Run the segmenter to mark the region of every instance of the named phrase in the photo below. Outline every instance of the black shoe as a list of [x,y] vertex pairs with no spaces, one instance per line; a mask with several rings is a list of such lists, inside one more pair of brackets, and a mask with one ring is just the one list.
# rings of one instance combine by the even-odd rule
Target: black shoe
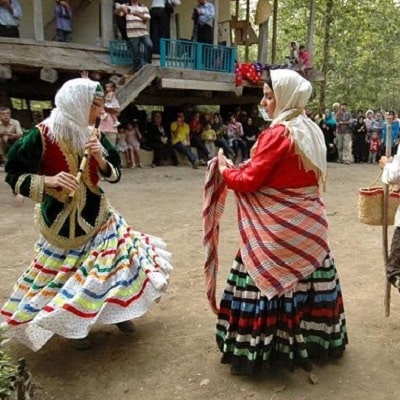
[[230,370],[231,375],[242,376],[247,375],[245,371],[239,366],[235,365],[231,365]]
[[133,323],[134,322],[127,320],[129,321],[124,321],[116,324],[118,328],[121,332],[128,333],[132,333],[135,331],[135,327]]
[[392,277],[390,281],[391,281],[392,285],[400,291],[400,275],[395,275],[397,276]]
[[83,338],[77,339],[70,339],[70,341],[73,347],[79,350],[85,350],[90,348],[91,346],[91,340],[87,337]]

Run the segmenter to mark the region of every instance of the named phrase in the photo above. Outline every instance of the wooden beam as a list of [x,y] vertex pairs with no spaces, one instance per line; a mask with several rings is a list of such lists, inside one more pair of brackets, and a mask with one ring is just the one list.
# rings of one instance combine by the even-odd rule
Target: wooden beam
[[113,12],[114,4],[113,0],[101,0],[101,26],[102,46],[108,48],[109,46],[109,42],[114,38],[113,29]]
[[234,91],[236,86],[232,83],[208,82],[204,81],[192,80],[172,79],[164,78],[161,81],[161,87],[164,88],[186,89],[197,90],[202,90],[223,91]]
[[229,73],[220,73],[208,71],[200,71],[188,69],[169,68],[167,69],[161,69],[161,78],[174,79],[193,80],[211,82],[216,82],[235,83],[235,74]]
[[0,63],[14,65],[26,65],[32,67],[47,67],[56,69],[77,71],[86,70],[99,70],[108,73],[125,73],[127,68],[110,64],[109,50],[91,46],[74,45],[70,43],[57,42],[57,46],[54,42],[37,42],[33,40],[20,40],[16,43],[8,40],[0,39],[1,54]]
[[158,77],[159,77],[159,68],[151,64],[147,64],[140,69],[125,85],[117,90],[116,95],[120,105],[122,111],[125,108],[132,102],[136,99],[136,97]]
[[44,41],[44,32],[43,15],[42,4],[42,0],[33,0],[33,17],[34,35],[34,39],[38,41]]

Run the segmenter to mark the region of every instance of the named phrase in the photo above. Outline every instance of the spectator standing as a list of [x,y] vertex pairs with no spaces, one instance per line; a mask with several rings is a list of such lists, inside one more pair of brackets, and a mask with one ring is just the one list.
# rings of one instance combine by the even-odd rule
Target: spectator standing
[[377,160],[378,150],[379,152],[380,140],[377,132],[373,132],[369,140],[369,155],[368,162],[376,164]]
[[18,38],[20,37],[19,28],[19,21],[23,15],[21,6],[18,0],[0,0],[0,37],[9,37]]
[[351,162],[350,157],[351,152],[350,150],[352,138],[352,118],[351,113],[347,111],[347,103],[342,103],[339,110],[336,115],[335,120],[336,118],[337,128],[336,143],[338,151],[338,162],[347,164],[348,166]]
[[368,134],[369,133],[374,117],[374,111],[372,110],[367,110],[365,114],[365,120],[364,120],[367,130]]
[[192,19],[194,23],[193,34],[193,40],[198,42],[213,44],[213,30],[215,15],[215,10],[214,5],[206,0],[198,0],[198,5],[193,9]]
[[129,3],[129,1],[128,0],[126,1],[114,1],[115,13],[115,19],[116,25],[122,40],[128,40],[126,26],[126,19],[125,14],[123,10],[119,10],[123,5]]
[[18,120],[11,118],[11,112],[10,108],[6,107],[0,107],[0,163],[4,162],[8,151],[12,144],[21,137],[23,134],[21,126]]
[[367,129],[364,121],[365,119],[364,115],[359,115],[354,128],[353,153],[354,157],[354,163],[360,163],[364,161],[364,148],[367,141]]
[[171,15],[173,14],[175,6],[179,6],[181,4],[180,0],[153,0],[151,5],[150,12],[151,19],[150,20],[150,34],[151,40],[153,44],[153,54],[160,54],[160,38],[170,38],[170,25]]
[[56,0],[56,4],[54,9],[56,24],[56,37],[57,41],[62,42],[71,42],[72,36],[72,11],[68,0]]
[[392,156],[396,154],[397,146],[398,146],[399,134],[399,122],[396,117],[395,113],[392,109],[388,114],[386,118],[386,120],[383,124],[382,134],[381,138],[381,142],[382,154],[385,154],[386,143],[387,127],[391,125],[391,154]]
[[141,57],[140,44],[142,44],[145,48],[147,64],[152,62],[152,57],[153,45],[147,30],[147,24],[151,17],[148,8],[137,1],[139,0],[130,0],[130,2],[116,8],[116,15],[121,15],[121,13],[125,14],[127,35],[131,49],[132,47],[133,57],[133,71],[136,72],[141,68]]
[[185,156],[189,161],[192,165],[194,169],[198,169],[198,161],[196,157],[191,150],[190,145],[190,129],[189,125],[185,121],[184,113],[179,112],[181,113],[177,113],[177,117],[176,121],[172,122],[170,127],[171,135],[171,141],[173,146],[175,150]]

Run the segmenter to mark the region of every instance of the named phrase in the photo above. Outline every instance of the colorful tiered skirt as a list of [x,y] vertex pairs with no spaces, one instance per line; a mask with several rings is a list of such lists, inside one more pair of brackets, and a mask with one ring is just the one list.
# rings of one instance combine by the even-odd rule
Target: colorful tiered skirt
[[320,359],[337,358],[341,356],[348,342],[341,289],[333,259],[327,256],[322,266],[305,279],[299,281],[295,288],[280,296],[269,300],[263,296],[246,271],[245,267],[239,257],[234,261],[221,302],[218,316],[216,337],[218,346],[222,354],[221,362],[231,364],[231,373],[255,375],[268,366],[276,364],[286,366],[291,370],[298,365],[309,371],[312,367],[312,360],[316,358]]
[[68,338],[78,339],[86,337],[94,324],[114,324],[140,317],[150,308],[153,303],[158,301],[167,288],[172,267],[170,263],[170,254],[166,250],[165,244],[161,239],[132,230],[119,213],[112,209],[109,217],[95,237],[79,249],[67,250],[56,248],[42,238],[35,244],[35,257],[32,263],[18,280],[9,299],[3,307],[1,313],[5,320],[4,326],[6,335],[19,341],[36,352],[55,334]]

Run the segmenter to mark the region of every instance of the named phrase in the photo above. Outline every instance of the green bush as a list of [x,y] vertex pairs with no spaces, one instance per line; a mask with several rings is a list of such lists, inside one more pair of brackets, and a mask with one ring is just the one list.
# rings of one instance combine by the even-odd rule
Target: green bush
[[5,400],[9,399],[11,395],[14,391],[16,379],[18,374],[18,366],[12,360],[1,348],[4,341],[3,339],[1,329],[0,331],[0,400]]

